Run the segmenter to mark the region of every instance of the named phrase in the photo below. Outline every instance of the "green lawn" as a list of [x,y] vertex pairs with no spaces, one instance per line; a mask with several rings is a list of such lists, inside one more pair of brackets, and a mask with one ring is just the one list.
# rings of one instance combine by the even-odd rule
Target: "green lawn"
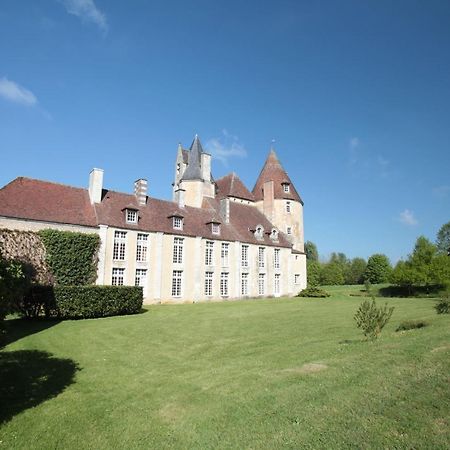
[[[329,449],[348,448],[449,449],[450,442],[450,316],[435,314],[433,299],[387,299],[396,308],[392,318],[377,342],[364,342],[353,321],[353,315],[362,299],[348,296],[355,288],[332,288],[333,296],[327,299],[275,299],[188,305],[148,307],[145,313],[135,316],[78,321],[28,323],[17,320],[8,321],[11,342],[0,352],[0,448],[46,449],[217,448],[254,449],[258,448]],[[404,319],[426,319],[429,327],[396,334],[395,328]]]

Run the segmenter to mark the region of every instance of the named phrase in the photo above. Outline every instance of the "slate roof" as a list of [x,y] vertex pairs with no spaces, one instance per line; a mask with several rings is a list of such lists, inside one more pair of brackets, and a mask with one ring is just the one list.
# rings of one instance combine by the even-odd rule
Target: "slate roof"
[[255,197],[245,186],[238,176],[233,172],[217,180],[216,179],[217,190],[217,194],[218,198],[230,197],[229,196],[252,201],[255,201]]
[[182,177],[182,180],[202,180],[201,159],[201,154],[204,153],[202,146],[199,139],[197,135],[196,135],[191,145],[190,150],[188,156],[188,164],[186,169]]
[[[242,204],[230,201],[230,223],[225,223],[220,213],[220,200],[205,198],[201,208],[188,207],[180,208],[173,202],[148,197],[146,205],[139,205],[134,195],[107,190],[103,190],[101,203],[91,205],[88,190],[50,182],[20,177],[14,180],[0,190],[0,216],[16,218],[95,227],[101,224],[119,228],[199,237],[282,247],[291,247],[291,243],[279,232],[279,242],[273,242],[268,235],[273,226],[268,220],[255,206]],[[137,224],[126,224],[124,208],[137,208],[139,220]],[[183,230],[174,230],[172,216],[179,213],[184,219]],[[259,223],[265,228],[264,240],[259,240],[254,237],[253,231]],[[221,223],[220,235],[212,234],[211,221],[220,219]]]
[[[303,202],[300,196],[296,190],[287,173],[282,166],[274,150],[272,148],[269,154],[252,191],[256,201],[263,200],[263,187],[265,182],[270,181],[274,181],[274,199],[288,199],[299,201],[303,206]],[[290,189],[289,193],[284,192],[283,187],[283,183],[289,183]]]

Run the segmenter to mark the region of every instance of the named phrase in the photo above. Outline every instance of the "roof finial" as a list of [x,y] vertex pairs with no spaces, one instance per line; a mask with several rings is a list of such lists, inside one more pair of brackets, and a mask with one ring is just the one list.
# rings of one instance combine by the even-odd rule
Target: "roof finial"
[[271,140],[271,145],[270,150],[273,151],[274,151],[274,143],[277,141],[274,139]]

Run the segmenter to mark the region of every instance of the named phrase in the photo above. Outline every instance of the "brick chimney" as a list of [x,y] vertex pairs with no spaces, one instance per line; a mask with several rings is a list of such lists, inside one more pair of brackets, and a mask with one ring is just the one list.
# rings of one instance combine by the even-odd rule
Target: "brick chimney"
[[148,183],[146,179],[141,178],[141,179],[136,180],[134,184],[134,193],[138,202],[139,205],[146,205],[147,199],[147,191]]

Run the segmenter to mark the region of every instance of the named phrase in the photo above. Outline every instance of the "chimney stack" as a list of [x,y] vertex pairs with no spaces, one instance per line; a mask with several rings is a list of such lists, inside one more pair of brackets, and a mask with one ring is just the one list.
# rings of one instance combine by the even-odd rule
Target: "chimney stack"
[[136,180],[134,184],[134,193],[138,202],[139,205],[146,205],[147,197],[147,189],[148,183],[146,179],[141,178],[141,179]]
[[221,215],[224,220],[225,223],[229,223],[230,219],[230,199],[228,198],[222,198],[220,201],[220,211]]
[[185,206],[185,189],[179,188],[175,191],[175,200],[180,208],[184,208]]
[[90,173],[89,186],[89,195],[91,204],[97,203],[101,202],[102,191],[103,187],[103,169],[94,168]]
[[201,165],[202,179],[205,181],[211,181],[211,155],[206,153],[202,153],[201,156]]

